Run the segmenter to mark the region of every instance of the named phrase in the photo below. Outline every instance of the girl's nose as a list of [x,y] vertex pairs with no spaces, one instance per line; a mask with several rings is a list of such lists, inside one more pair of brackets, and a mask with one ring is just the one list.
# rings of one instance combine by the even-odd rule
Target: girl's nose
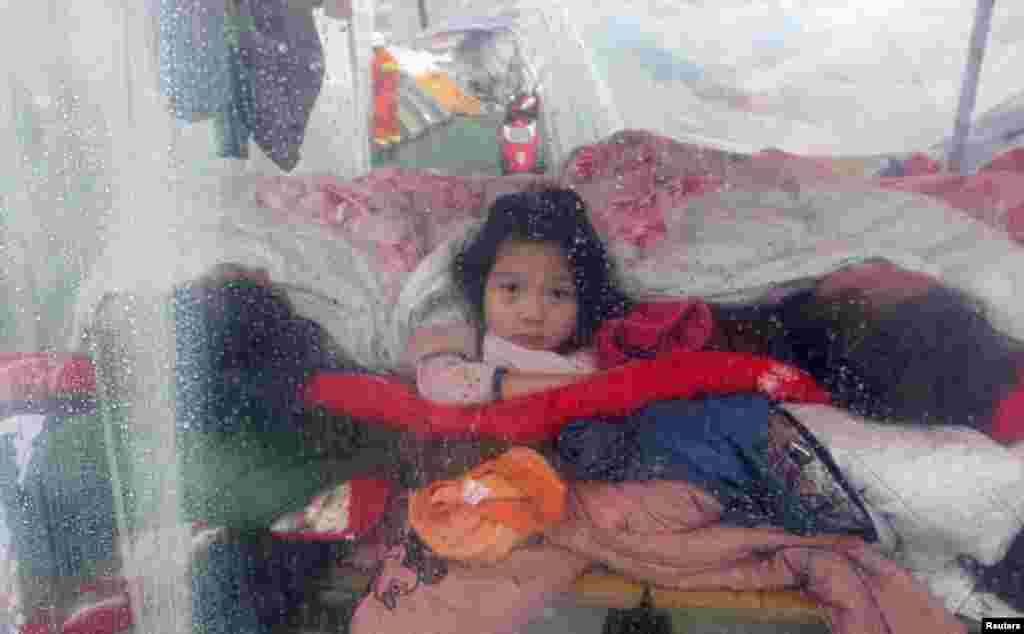
[[544,298],[539,294],[532,294],[525,298],[521,307],[520,317],[525,321],[532,322],[536,322],[543,321],[545,306]]

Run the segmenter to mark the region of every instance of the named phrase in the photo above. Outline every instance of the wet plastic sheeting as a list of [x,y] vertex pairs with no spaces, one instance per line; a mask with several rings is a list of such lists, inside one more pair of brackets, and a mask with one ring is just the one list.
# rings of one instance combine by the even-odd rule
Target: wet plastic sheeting
[[[22,608],[35,599],[54,605],[114,561],[145,584],[132,588],[138,632],[191,631],[192,586],[184,582],[192,534],[181,520],[175,430],[173,316],[162,302],[171,286],[194,278],[222,259],[245,259],[285,283],[315,289],[303,296],[323,321],[348,335],[362,358],[393,363],[393,301],[384,299],[367,262],[349,245],[274,224],[276,216],[252,203],[256,179],[284,174],[253,145],[248,160],[221,159],[213,147],[214,123],[201,117],[174,117],[161,90],[159,1],[7,0],[0,10],[0,250],[0,352],[93,352],[80,337],[95,307],[82,299],[131,290],[140,306],[119,316],[118,328],[132,334],[112,368],[100,368],[98,444],[82,444],[76,461],[47,464],[44,442],[30,471],[37,490],[5,489],[5,532],[28,536],[14,556],[29,561],[28,552],[60,553],[58,564],[36,575],[54,583],[22,598]],[[970,0],[858,1],[779,0],[510,1],[424,0],[431,22],[515,11],[515,53],[536,80],[551,166],[556,167],[577,147],[598,141],[623,128],[644,128],[679,140],[743,153],[775,148],[806,155],[860,156],[921,150],[941,159],[952,130],[975,4]],[[346,180],[366,173],[370,166],[371,60],[375,28],[387,25],[404,45],[415,37],[419,3],[408,1],[324,0],[351,8],[351,20],[330,18],[313,2],[289,1],[290,10],[311,12],[323,50],[323,81],[309,117],[295,176],[327,174]],[[983,123],[968,136],[968,162],[1018,143],[1024,126],[1021,113],[1024,3],[996,2],[977,98],[976,119]],[[423,452],[420,468],[455,469],[463,458],[453,444],[441,444]],[[5,487],[18,480],[13,434],[2,441]],[[31,568],[12,570],[10,548],[0,566],[0,593]],[[97,494],[95,499],[50,495],[58,480]],[[433,125],[448,116],[422,103],[420,117]],[[132,437],[133,451],[114,457],[113,441]],[[127,537],[139,526],[153,528],[148,542]],[[115,393],[124,408],[116,419],[109,412]],[[249,223],[231,234],[221,228]]]

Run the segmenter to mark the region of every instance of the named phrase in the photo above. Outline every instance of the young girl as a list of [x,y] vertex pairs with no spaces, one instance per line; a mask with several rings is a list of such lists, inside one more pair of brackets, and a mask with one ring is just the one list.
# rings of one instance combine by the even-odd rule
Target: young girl
[[[593,344],[598,331],[606,321],[626,315],[632,303],[616,283],[613,261],[588,218],[584,202],[572,190],[548,189],[499,197],[478,233],[455,256],[450,275],[464,299],[468,314],[466,322],[424,328],[413,335],[406,364],[414,369],[418,389],[428,400],[475,403],[511,398],[576,383],[599,371]],[[581,420],[570,424],[558,439],[556,463],[568,476],[585,479],[681,479],[707,487],[738,504],[736,517],[757,515],[757,521],[783,512],[781,508],[750,509],[751,490],[763,486],[764,472],[748,468],[749,458],[761,463],[781,458],[769,445],[784,446],[796,438],[780,439],[787,426],[768,422],[775,415],[767,398],[756,394],[694,402],[678,401],[652,403],[623,422]],[[422,472],[431,471],[429,449],[416,458]],[[454,442],[439,448],[451,464]]]
[[496,201],[479,233],[455,256],[451,274],[469,312],[467,322],[420,329],[412,339],[406,362],[415,372],[417,387],[426,398],[439,401],[471,403],[514,397],[573,383],[595,371],[596,363],[589,349],[595,333],[605,320],[625,314],[631,303],[616,284],[614,266],[605,246],[589,220],[584,202],[571,190],[551,189],[504,195]]

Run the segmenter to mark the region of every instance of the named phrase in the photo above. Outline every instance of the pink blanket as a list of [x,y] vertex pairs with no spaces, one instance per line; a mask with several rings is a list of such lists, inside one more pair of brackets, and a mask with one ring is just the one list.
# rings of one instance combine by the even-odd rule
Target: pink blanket
[[[548,532],[546,544],[516,550],[508,559],[491,566],[450,565],[448,576],[435,585],[422,584],[396,559],[388,560],[371,593],[359,605],[350,628],[354,634],[419,631],[445,634],[513,632],[540,615],[544,607],[571,589],[572,582],[593,563],[602,563],[626,576],[659,586],[689,590],[756,590],[801,589],[827,610],[833,632],[840,634],[874,634],[922,631],[948,633],[966,632],[965,626],[907,572],[858,539],[839,537],[798,537],[775,528],[753,529],[726,527],[718,524],[719,504],[703,490],[683,482],[653,481],[616,484],[579,482],[572,491],[569,519]],[[390,607],[382,598],[390,595]]]
[[[935,197],[994,227],[1005,229],[1015,240],[1024,241],[1024,155],[1020,149],[1002,155],[976,175],[964,177],[938,172],[938,164],[917,156],[905,164],[907,176],[895,178],[870,178],[858,174],[857,163],[842,159],[801,157],[770,149],[745,157],[679,142],[644,131],[623,131],[600,143],[579,148],[565,161],[558,178],[560,184],[575,188],[588,203],[594,223],[615,251],[630,261],[641,258],[667,237],[666,212],[691,197],[725,189],[756,190],[775,189],[798,190],[802,187],[826,185],[834,189],[884,189],[908,191]],[[381,277],[384,292],[394,298],[408,275],[430,251],[482,216],[490,202],[501,193],[518,191],[539,181],[537,177],[460,177],[436,175],[432,172],[386,168],[348,182],[329,176],[307,177],[280,176],[264,180],[256,191],[257,202],[280,213],[285,221],[320,224],[363,251]],[[765,222],[772,222],[772,211],[765,209]]]
[[255,196],[258,203],[279,213],[283,221],[320,224],[329,233],[345,239],[366,255],[381,278],[385,295],[396,297],[406,277],[424,257],[451,236],[459,234],[468,224],[480,218],[492,200],[502,193],[518,191],[537,180],[531,177],[475,178],[442,176],[424,171],[387,168],[375,170],[366,176],[348,181],[329,176],[298,177],[280,176],[265,179],[258,185]]

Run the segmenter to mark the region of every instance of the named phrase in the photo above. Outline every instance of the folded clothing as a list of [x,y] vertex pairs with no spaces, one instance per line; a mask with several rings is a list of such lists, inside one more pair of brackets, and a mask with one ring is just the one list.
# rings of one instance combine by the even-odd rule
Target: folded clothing
[[874,524],[857,495],[834,466],[834,460],[814,437],[775,409],[767,398],[757,395],[740,395],[691,401],[677,400],[654,403],[621,421],[582,420],[571,423],[559,435],[558,446],[561,457],[573,467],[576,480],[619,481],[682,480],[706,490],[723,505],[720,522],[733,526],[776,525],[796,534],[847,533],[863,536],[868,542],[877,540]]
[[596,347],[600,368],[605,369],[636,359],[653,359],[659,353],[675,350],[682,351],[696,351],[702,349],[711,337],[713,329],[713,317],[710,307],[703,300],[690,300],[638,303],[625,317],[606,321],[596,334]]
[[409,502],[409,521],[414,530],[439,556],[462,561],[495,562],[506,557],[512,549],[561,520],[565,512],[567,486],[539,453],[526,447],[514,447],[499,457],[478,466],[459,479],[438,481],[413,493]]

